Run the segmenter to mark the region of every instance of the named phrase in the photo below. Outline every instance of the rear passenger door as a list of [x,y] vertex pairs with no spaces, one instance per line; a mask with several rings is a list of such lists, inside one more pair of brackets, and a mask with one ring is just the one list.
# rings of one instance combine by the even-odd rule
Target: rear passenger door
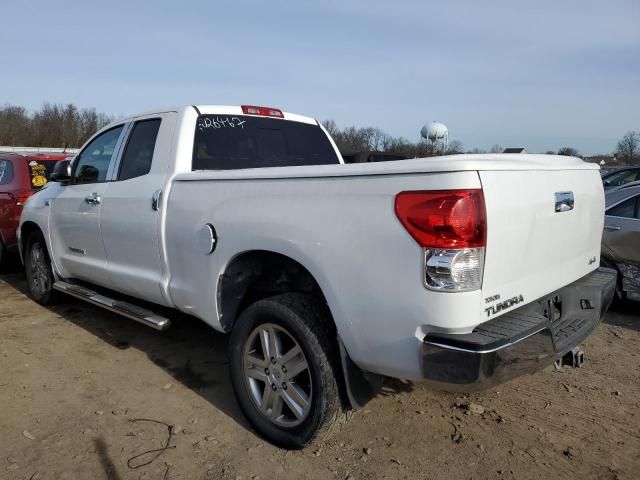
[[163,269],[160,232],[162,215],[160,201],[161,192],[169,175],[173,133],[177,114],[170,112],[136,119],[130,126],[121,156],[114,170],[113,177],[106,190],[102,206],[101,225],[103,243],[105,248],[113,289],[155,303],[166,304],[161,285]]

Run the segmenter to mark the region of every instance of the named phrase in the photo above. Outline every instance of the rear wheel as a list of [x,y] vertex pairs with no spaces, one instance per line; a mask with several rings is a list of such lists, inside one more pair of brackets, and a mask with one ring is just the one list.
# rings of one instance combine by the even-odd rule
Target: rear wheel
[[308,295],[290,293],[258,301],[247,308],[237,320],[230,339],[231,360],[230,364],[232,383],[241,408],[252,425],[264,436],[278,446],[289,448],[301,448],[329,433],[344,416],[338,385],[337,357],[335,347],[335,336],[326,307]]
[[31,298],[43,305],[49,305],[56,302],[57,296],[53,288],[54,277],[49,256],[43,236],[38,232],[34,232],[27,238],[27,246],[25,252],[25,267],[27,280],[28,292]]

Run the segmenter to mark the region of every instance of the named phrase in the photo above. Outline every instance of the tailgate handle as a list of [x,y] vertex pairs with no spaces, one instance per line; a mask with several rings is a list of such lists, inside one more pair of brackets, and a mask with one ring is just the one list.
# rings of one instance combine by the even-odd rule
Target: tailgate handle
[[613,225],[604,225],[604,229],[608,230],[617,231],[621,230],[621,227]]
[[573,192],[555,192],[555,212],[564,212],[568,211],[573,210],[574,206],[574,196]]

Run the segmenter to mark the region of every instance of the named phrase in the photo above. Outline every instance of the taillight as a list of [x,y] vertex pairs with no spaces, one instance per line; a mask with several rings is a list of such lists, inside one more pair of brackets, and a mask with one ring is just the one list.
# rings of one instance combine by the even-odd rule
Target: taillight
[[485,245],[485,234],[486,226],[484,200],[481,190],[414,191],[402,192],[396,196],[395,207],[396,215],[407,230],[422,247],[456,248],[467,247],[481,247]]
[[466,189],[464,190],[418,191],[401,192],[396,196],[395,209],[397,217],[408,232],[424,250],[424,276],[426,287],[437,290],[474,290],[481,287],[484,262],[484,249],[486,241],[486,213],[482,191],[478,189]]
[[271,117],[284,118],[283,112],[279,109],[268,107],[256,106],[246,105],[242,105],[241,107],[244,114],[256,115],[265,116]]
[[27,200],[33,193],[32,191],[26,191],[22,192],[19,192],[16,194],[14,196],[16,203],[17,206],[23,206]]

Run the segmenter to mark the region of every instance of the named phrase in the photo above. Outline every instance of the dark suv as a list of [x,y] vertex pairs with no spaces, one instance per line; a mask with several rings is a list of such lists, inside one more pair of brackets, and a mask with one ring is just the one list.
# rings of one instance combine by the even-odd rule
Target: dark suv
[[17,246],[16,239],[16,232],[24,203],[32,194],[45,186],[49,179],[55,165],[58,161],[70,158],[73,154],[63,153],[8,153],[0,152],[0,267],[7,254],[15,251]]

